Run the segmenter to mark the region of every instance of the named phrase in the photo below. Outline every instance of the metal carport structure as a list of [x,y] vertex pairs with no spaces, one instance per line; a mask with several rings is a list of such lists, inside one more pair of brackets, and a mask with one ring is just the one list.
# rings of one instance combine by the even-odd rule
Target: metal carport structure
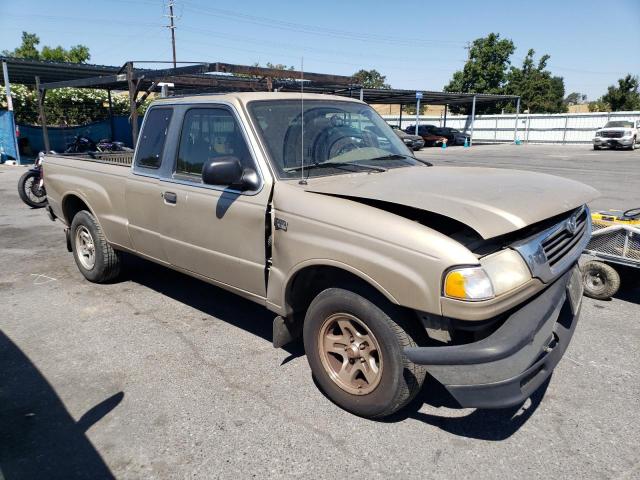
[[138,62],[128,61],[122,67],[108,70],[97,76],[84,76],[80,78],[43,82],[37,74],[33,83],[37,89],[39,114],[41,119],[45,149],[49,151],[49,143],[44,103],[47,90],[62,88],[87,88],[124,91],[129,93],[131,128],[134,145],[138,135],[138,114],[137,109],[151,93],[160,89],[162,84],[172,84],[173,91],[180,94],[214,92],[287,90],[300,88],[299,79],[304,79],[306,87],[325,91],[349,88],[355,85],[353,77],[231,64],[219,62],[211,63],[196,63],[174,68],[156,69],[134,68],[134,64],[163,63],[169,62]]
[[[471,105],[471,124],[470,131],[472,143],[476,104],[483,104],[516,101],[516,116],[514,128],[514,143],[517,136],[519,109],[520,111],[520,97],[515,95],[486,94],[476,93],[447,92],[392,89],[374,89],[362,88],[355,90],[351,89],[333,92],[338,95],[355,96],[370,104],[392,105],[400,105],[400,121],[402,117],[402,108],[406,105],[413,105],[417,104],[416,126],[419,122],[419,103],[431,105],[444,105],[444,126],[446,126],[447,112],[450,105]],[[417,101],[417,94],[421,94],[421,98]]]
[[[253,91],[298,91],[304,79],[304,92],[341,95],[360,99],[370,104],[397,104],[401,106],[400,115],[402,117],[402,106],[416,104],[417,92],[421,94],[421,103],[445,106],[445,126],[448,105],[471,104],[471,136],[473,132],[476,104],[516,101],[516,120],[514,130],[514,142],[516,138],[520,100],[518,96],[471,93],[442,92],[423,90],[381,89],[362,88],[353,77],[214,62],[181,62],[185,66],[161,69],[139,68],[140,65],[172,63],[157,61],[128,61],[121,67],[30,60],[0,57],[0,61],[8,67],[8,78],[9,82],[33,85],[37,89],[39,114],[41,119],[45,149],[50,150],[44,101],[48,90],[68,87],[102,89],[107,90],[111,109],[111,91],[128,91],[129,95],[132,136],[135,144],[138,133],[137,109],[152,92],[160,90],[162,84],[173,84],[173,91],[180,94],[214,92]],[[419,110],[415,123],[419,122]]]

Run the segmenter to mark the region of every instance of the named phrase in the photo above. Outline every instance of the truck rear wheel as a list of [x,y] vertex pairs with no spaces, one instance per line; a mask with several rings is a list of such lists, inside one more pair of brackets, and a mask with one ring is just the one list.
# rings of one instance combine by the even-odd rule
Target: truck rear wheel
[[79,269],[86,279],[92,282],[99,283],[109,282],[118,276],[120,269],[120,254],[109,245],[99,225],[91,213],[83,210],[77,213],[73,218],[70,229],[71,244],[74,258]]
[[602,300],[606,300],[612,297],[619,290],[621,281],[618,272],[611,266],[599,261],[589,261],[582,267],[583,275],[583,279],[585,295],[592,298]]
[[305,318],[303,335],[306,355],[313,374],[320,387],[331,400],[344,409],[363,417],[378,418],[390,415],[402,408],[413,399],[422,386],[426,375],[425,367],[411,363],[404,353],[403,348],[416,346],[420,335],[402,315],[391,315],[365,297],[342,288],[331,288],[323,291],[312,301]]

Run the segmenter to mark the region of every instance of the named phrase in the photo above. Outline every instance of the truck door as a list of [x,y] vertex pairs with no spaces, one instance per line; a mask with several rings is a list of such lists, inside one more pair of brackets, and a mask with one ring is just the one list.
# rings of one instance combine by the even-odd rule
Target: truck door
[[158,229],[159,215],[159,206],[161,189],[159,181],[164,164],[163,157],[173,111],[171,108],[157,108],[149,109],[146,116],[136,150],[133,167],[133,175],[127,179],[126,192],[126,205],[129,223],[128,230],[135,250],[140,253],[163,263],[167,262],[164,246]]
[[184,112],[171,173],[160,180],[162,200],[159,204],[159,229],[164,240],[165,253],[169,262],[177,267],[196,273],[248,294],[262,297],[266,296],[265,273],[265,233],[266,211],[270,195],[270,184],[263,177],[258,191],[242,192],[236,191],[224,185],[214,186],[203,184],[201,174],[204,163],[219,157],[235,156],[239,159],[243,166],[255,169],[261,177],[260,169],[254,159],[246,133],[231,106],[206,104],[202,106],[183,106]]

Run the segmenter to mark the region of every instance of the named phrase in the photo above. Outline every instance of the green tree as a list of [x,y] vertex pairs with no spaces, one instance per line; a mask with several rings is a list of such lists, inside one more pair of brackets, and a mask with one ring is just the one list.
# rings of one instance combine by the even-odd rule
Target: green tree
[[[510,65],[510,57],[516,49],[513,43],[510,39],[501,39],[499,33],[490,33],[486,37],[475,39],[469,51],[469,57],[462,70],[455,72],[451,81],[443,89],[448,92],[480,93],[491,94],[502,94],[506,83],[508,69]],[[478,106],[476,113],[492,113],[500,110],[501,105],[489,105],[485,106]],[[460,107],[451,107],[452,112],[470,113],[471,106],[464,106]]]
[[[295,70],[294,66],[288,66],[284,64],[274,64],[270,62],[267,62],[266,65],[267,68],[282,70],[294,71]],[[256,66],[260,67],[259,63],[257,63],[253,65]]]
[[504,93],[521,96],[521,110],[528,110],[533,113],[552,113],[567,112],[567,107],[564,101],[565,88],[563,78],[552,75],[546,68],[550,55],[543,55],[536,64],[534,60],[535,51],[531,48],[523,61],[521,68],[511,67],[507,77],[507,84]]
[[606,112],[611,111],[611,106],[607,103],[602,101],[602,99],[597,99],[599,100],[589,102],[588,107],[590,112]]
[[568,95],[564,98],[564,103],[568,105],[575,105],[585,103],[587,99],[587,95],[577,92],[573,92]]
[[23,31],[22,34],[22,40],[21,45],[12,51],[4,50],[2,53],[3,56],[9,56],[18,58],[31,59],[39,59],[39,53],[37,49],[37,45],[41,42],[40,41],[37,35]]
[[389,89],[392,87],[386,83],[386,76],[383,75],[375,69],[369,70],[362,69],[352,75],[357,83],[361,85],[365,88]]
[[606,94],[601,97],[601,101],[610,105],[611,111],[621,111],[640,110],[639,78],[628,73],[625,77],[618,80],[618,86],[613,85],[608,87]]
[[12,51],[4,50],[1,55],[5,56],[28,59],[77,63],[86,63],[90,58],[90,53],[88,47],[81,45],[76,45],[66,49],[61,46],[54,47],[44,46],[40,52],[37,47],[40,43],[39,37],[35,34],[22,31],[22,44]]

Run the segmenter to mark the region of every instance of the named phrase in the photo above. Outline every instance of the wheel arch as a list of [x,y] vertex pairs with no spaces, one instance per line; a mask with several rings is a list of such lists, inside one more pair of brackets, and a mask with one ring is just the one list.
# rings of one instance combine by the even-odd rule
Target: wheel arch
[[289,317],[297,314],[304,313],[315,296],[326,288],[340,287],[367,293],[374,297],[398,305],[398,301],[387,290],[364,273],[340,262],[323,260],[305,262],[300,264],[290,273],[284,290],[283,303],[285,315]]
[[79,194],[75,192],[70,192],[64,196],[61,203],[61,207],[64,219],[67,225],[71,226],[74,216],[82,210],[88,210],[94,218],[98,221],[97,217],[85,199]]

